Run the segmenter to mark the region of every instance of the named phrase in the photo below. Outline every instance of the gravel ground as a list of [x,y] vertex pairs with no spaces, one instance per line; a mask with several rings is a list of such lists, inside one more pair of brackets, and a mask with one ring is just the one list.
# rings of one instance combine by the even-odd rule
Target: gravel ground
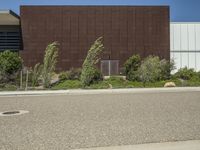
[[118,94],[86,95],[38,96],[6,97],[0,97],[0,112],[11,110],[28,110],[30,113],[18,116],[0,117],[0,149],[3,150],[55,150],[82,148],[104,146],[131,145],[136,144],[156,142],[165,142],[187,140],[200,140],[200,92],[179,92],[175,93],[154,93],[132,94]]

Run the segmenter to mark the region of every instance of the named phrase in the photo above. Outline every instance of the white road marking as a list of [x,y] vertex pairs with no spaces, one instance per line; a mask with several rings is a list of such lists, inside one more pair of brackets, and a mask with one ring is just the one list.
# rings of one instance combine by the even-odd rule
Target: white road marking
[[175,142],[159,143],[154,143],[146,144],[136,145],[120,146],[104,147],[91,148],[79,149],[75,149],[78,150],[200,150],[200,140],[194,140],[192,141],[183,141]]

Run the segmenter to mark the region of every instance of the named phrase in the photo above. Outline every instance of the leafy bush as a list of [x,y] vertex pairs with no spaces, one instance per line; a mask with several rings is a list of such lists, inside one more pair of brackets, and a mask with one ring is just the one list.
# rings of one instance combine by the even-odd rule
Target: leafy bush
[[200,80],[185,80],[187,81],[186,86],[195,87],[199,87],[200,85]]
[[14,79],[15,78],[17,73],[22,67],[22,60],[16,52],[12,52],[7,50],[8,51],[1,52],[0,55],[0,82],[7,82]]
[[139,80],[138,71],[139,70],[135,71],[132,70],[127,74],[126,79],[130,81],[138,81]]
[[[88,89],[101,89],[110,88],[110,84],[113,89],[118,88],[141,88],[143,87],[143,83],[142,82],[134,81],[128,81],[123,79],[119,77],[112,77],[109,79],[107,79],[103,81],[97,82],[99,83],[91,84],[92,85],[85,87]],[[146,83],[146,87],[163,87],[165,83],[165,81],[157,81],[153,83],[152,82],[148,82]]]
[[125,88],[126,86],[127,81],[125,80],[121,77],[115,76],[111,76],[111,77],[102,81],[96,82],[94,83],[89,86],[88,86],[84,88],[91,89],[101,89],[106,88],[104,89],[111,88]]
[[96,83],[94,82],[102,81],[103,80],[103,76],[101,72],[97,69],[95,68],[93,71],[92,75],[91,73],[91,78],[92,82],[90,83]]
[[88,67],[87,70],[87,75],[84,79],[84,82],[83,80],[83,76],[82,79],[82,85],[85,86],[89,86],[90,84],[97,83],[99,81],[103,80],[103,77],[101,73],[98,69],[92,67]]
[[200,71],[198,72],[194,73],[196,74],[191,78],[191,82],[192,81],[200,82]]
[[103,79],[100,77],[102,77],[101,73],[97,70],[96,65],[99,61],[100,58],[99,57],[100,53],[102,52],[104,48],[102,42],[103,38],[101,37],[97,39],[94,43],[89,50],[86,58],[83,64],[82,69],[81,78],[81,82],[84,87],[87,86],[88,86],[93,83],[97,81]]
[[67,80],[80,80],[81,72],[81,68],[75,68],[77,69],[71,68],[70,70],[65,72],[61,72],[59,75],[59,79],[60,81]]
[[160,75],[162,71],[161,70],[160,65],[160,61],[159,57],[155,56],[150,56],[146,58],[142,63],[139,69],[138,70],[138,75],[141,82],[142,80],[144,87],[147,82],[154,82],[159,80],[160,79]]
[[160,70],[161,68],[160,80],[169,80],[171,76],[171,71],[172,71],[176,68],[175,65],[174,60],[168,61],[164,59],[163,58],[160,62]]
[[46,49],[45,52],[45,54],[43,62],[42,74],[43,86],[46,88],[50,87],[50,83],[52,75],[52,74],[55,70],[55,66],[57,62],[58,52],[58,43],[56,42],[52,42],[54,43],[49,44]]
[[[152,81],[151,82],[159,80],[165,80],[170,79],[171,74],[171,71],[175,69],[174,65],[174,61],[172,60],[171,62],[164,59],[160,60],[159,57],[155,56],[149,56],[148,58],[149,60],[147,61],[151,61],[151,65],[147,66],[150,67],[149,70],[149,72],[151,68],[153,74],[153,71],[155,76],[155,72],[160,72],[159,73],[159,74],[157,73],[157,75],[156,79],[151,79],[146,82]],[[125,73],[126,77],[129,81],[140,81],[141,79],[141,68],[139,73],[138,70],[140,67],[146,60],[142,62],[141,63],[141,59],[139,55],[134,55],[128,59],[124,65],[125,69]],[[154,70],[154,64],[156,67],[157,70]],[[144,65],[143,66],[144,68]]]
[[178,72],[176,72],[174,76],[177,78],[185,80],[189,80],[196,76],[198,76],[198,73],[193,70],[195,69],[189,69],[186,67],[179,69]]
[[17,90],[17,89],[16,85],[10,84],[6,84],[8,83],[4,84],[0,84],[0,91],[12,91]]
[[106,79],[107,83],[113,87],[111,88],[126,88],[127,81],[121,77],[119,76],[112,76],[108,79]]
[[125,62],[124,66],[125,72],[124,70],[127,79],[131,81],[134,81],[138,79],[137,72],[137,71],[141,64],[141,59],[139,55],[134,55],[131,57]]
[[59,81],[69,80],[67,79],[69,79],[67,70],[66,72],[61,72],[59,75]]
[[78,80],[66,80],[64,81],[54,85],[54,86],[51,88],[55,90],[60,89],[76,89],[81,88],[81,82]]
[[82,71],[81,68],[71,68],[68,72],[68,76],[69,80],[80,80],[81,72]]
[[83,88],[87,89],[108,89],[109,87],[109,83],[108,85],[107,81],[103,81],[105,80],[94,83],[89,85],[91,86],[87,86]]

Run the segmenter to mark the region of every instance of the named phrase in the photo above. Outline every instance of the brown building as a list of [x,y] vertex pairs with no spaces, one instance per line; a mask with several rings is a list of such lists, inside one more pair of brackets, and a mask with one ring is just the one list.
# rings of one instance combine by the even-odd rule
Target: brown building
[[21,6],[20,11],[22,35],[23,47],[21,54],[24,60],[25,66],[33,66],[37,63],[42,61],[45,48],[48,44],[54,41],[58,41],[60,44],[58,64],[57,65],[58,70],[67,70],[72,67],[76,68],[81,66],[87,54],[87,52],[91,45],[98,37],[103,36],[105,49],[102,55],[100,66],[105,75],[109,74],[115,74],[119,73],[122,66],[127,59],[134,54],[139,54],[143,57],[150,55],[157,55],[163,58],[169,59],[170,57],[169,9],[169,6]]

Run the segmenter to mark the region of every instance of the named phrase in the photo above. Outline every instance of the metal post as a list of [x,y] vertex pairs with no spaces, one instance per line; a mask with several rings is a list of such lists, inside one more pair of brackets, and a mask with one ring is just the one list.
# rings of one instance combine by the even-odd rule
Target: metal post
[[108,65],[109,73],[109,78],[111,74],[111,72],[110,68],[111,70],[110,66],[111,68],[110,62],[111,58],[110,57],[111,57],[109,53],[109,56],[108,55],[109,58],[108,63],[109,67]]
[[27,69],[26,78],[26,85],[25,90],[29,89],[28,88],[28,75],[29,73]]
[[111,74],[111,63],[110,65],[111,61],[109,59],[109,77]]
[[23,82],[23,73],[21,69],[20,74],[20,89],[22,89],[22,88],[23,84],[22,86]]

